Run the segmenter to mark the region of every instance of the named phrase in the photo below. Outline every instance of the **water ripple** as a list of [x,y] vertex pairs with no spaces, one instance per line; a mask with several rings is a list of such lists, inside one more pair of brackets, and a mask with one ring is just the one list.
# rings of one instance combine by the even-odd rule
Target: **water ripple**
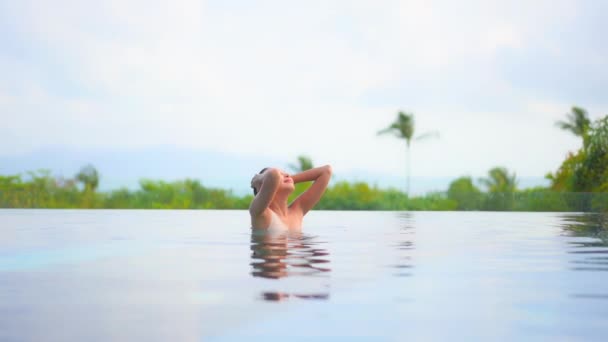
[[[260,231],[252,231],[250,247],[251,251],[251,276],[275,280],[292,277],[305,277],[310,278],[327,277],[331,271],[329,257],[330,253],[323,247],[326,243],[317,239],[316,237],[293,232],[282,234],[271,233]],[[329,298],[329,293],[323,292],[315,293],[264,291],[259,298],[268,301],[278,301],[291,298],[325,300]]]

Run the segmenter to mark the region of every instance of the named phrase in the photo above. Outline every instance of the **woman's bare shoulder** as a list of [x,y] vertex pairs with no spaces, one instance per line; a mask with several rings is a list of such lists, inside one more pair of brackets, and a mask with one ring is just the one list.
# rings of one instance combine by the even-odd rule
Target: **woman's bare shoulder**
[[268,207],[264,211],[259,214],[256,215],[250,212],[251,221],[252,227],[258,229],[267,227],[270,223],[271,217],[271,211]]

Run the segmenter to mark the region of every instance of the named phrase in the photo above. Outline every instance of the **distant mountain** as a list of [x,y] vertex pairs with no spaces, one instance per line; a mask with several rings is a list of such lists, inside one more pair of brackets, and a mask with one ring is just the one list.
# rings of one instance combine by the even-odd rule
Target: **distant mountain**
[[[252,175],[260,169],[267,166],[285,167],[289,161],[257,156],[247,156],[200,149],[165,146],[131,149],[107,148],[87,148],[51,147],[16,156],[0,156],[0,174],[5,175],[22,173],[39,169],[49,169],[55,176],[73,177],[81,167],[89,163],[95,166],[101,174],[100,190],[104,191],[125,187],[132,189],[137,188],[140,179],[145,178],[169,181],[188,178],[199,179],[203,185],[233,190],[235,194],[241,195],[250,192],[249,183]],[[404,190],[405,176],[369,172],[361,170],[335,170],[334,181],[346,180],[351,181],[363,181],[383,188],[392,187]],[[430,191],[445,191],[456,176],[431,178],[423,177],[411,177],[411,194],[423,194]],[[519,188],[546,185],[547,181],[540,177],[519,178]]]
[[90,163],[96,167],[101,175],[100,190],[114,189],[122,187],[136,188],[141,178],[160,179],[167,181],[188,178],[200,179],[203,185],[231,189],[241,192],[249,189],[249,182],[253,173],[262,168],[269,165],[281,165],[285,162],[269,158],[250,156],[242,156],[206,150],[166,146],[132,149],[100,148],[88,149],[56,147],[42,149],[18,156],[0,156],[0,174],[13,174],[40,169],[50,169],[53,175],[71,177],[83,166]]

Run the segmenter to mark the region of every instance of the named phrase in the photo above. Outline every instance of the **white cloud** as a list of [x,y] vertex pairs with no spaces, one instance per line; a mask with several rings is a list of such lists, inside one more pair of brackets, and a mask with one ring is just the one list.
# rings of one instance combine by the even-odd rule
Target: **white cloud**
[[[543,40],[544,35],[557,27],[572,25],[583,16],[574,1],[499,2],[479,1],[388,1],[381,3],[365,1],[233,4],[193,1],[32,2],[11,5],[11,12],[23,23],[15,29],[39,57],[28,61],[1,59],[0,68],[11,71],[0,85],[12,89],[10,101],[0,99],[0,110],[11,115],[12,125],[0,153],[54,144],[133,146],[171,144],[292,159],[305,152],[321,163],[329,162],[342,169],[356,168],[399,174],[405,170],[403,145],[391,138],[374,136],[377,130],[387,125],[401,108],[415,111],[420,131],[436,129],[442,133],[440,140],[414,144],[412,152],[413,174],[430,176],[479,175],[494,165],[505,165],[524,175],[541,175],[555,168],[567,150],[575,148],[576,140],[552,126],[569,108],[568,100],[538,97],[533,90],[518,88],[500,69],[504,52],[523,54],[539,44],[559,54],[569,47],[550,39]],[[74,94],[73,88],[84,91],[85,95]]]

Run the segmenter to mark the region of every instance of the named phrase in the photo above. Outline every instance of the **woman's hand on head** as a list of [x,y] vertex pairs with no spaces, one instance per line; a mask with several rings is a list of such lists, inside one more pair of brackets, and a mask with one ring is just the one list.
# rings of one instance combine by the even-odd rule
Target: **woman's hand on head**
[[251,180],[251,187],[259,190],[260,187],[262,183],[263,175],[264,174],[255,174]]
[[271,202],[280,185],[281,175],[279,170],[275,168],[271,169],[268,169],[261,174],[256,175],[252,178],[251,183],[256,188],[258,193],[253,199],[249,209],[252,216],[257,216],[264,212]]
[[261,187],[264,182],[265,178],[275,176],[280,177],[280,170],[276,168],[268,168],[261,174],[255,174],[251,180],[251,186],[256,188],[259,192]]

